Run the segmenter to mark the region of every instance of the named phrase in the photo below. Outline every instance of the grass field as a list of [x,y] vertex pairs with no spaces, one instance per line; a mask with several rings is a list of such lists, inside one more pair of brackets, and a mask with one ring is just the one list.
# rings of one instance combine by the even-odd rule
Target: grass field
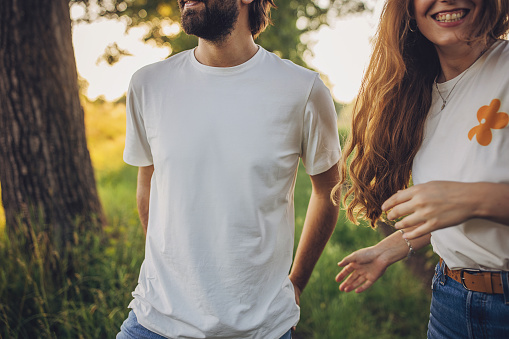
[[[127,306],[136,283],[144,252],[144,236],[139,224],[135,205],[136,169],[122,163],[122,153],[124,138],[124,108],[122,104],[84,102],[90,152],[95,169],[99,192],[108,221],[103,235],[84,234],[76,235],[75,245],[69,250],[76,263],[74,276],[70,277],[55,272],[54,267],[65,269],[67,263],[65,258],[59,258],[43,233],[36,230],[20,230],[19,241],[0,238],[0,338],[113,338],[128,312]],[[321,258],[301,299],[301,320],[297,328],[296,337],[309,339],[364,338],[425,338],[429,303],[429,291],[415,280],[402,263],[394,264],[371,289],[362,294],[347,294],[340,292],[334,278],[338,271],[336,263],[346,255],[359,248],[374,244],[381,238],[378,233],[365,226],[356,226],[346,222],[342,213],[335,231]],[[296,220],[296,233],[298,237],[302,228],[311,188],[305,171],[301,169],[298,174],[295,196]],[[33,232],[40,239],[33,255],[28,256],[22,245],[25,232]]]

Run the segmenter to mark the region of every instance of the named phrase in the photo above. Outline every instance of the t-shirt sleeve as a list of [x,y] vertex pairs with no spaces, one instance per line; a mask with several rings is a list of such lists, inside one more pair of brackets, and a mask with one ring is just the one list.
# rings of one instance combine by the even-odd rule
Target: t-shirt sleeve
[[302,153],[301,157],[307,173],[310,175],[316,175],[325,172],[338,162],[341,156],[341,152],[338,133],[337,120],[337,116],[332,98],[329,90],[317,75],[315,80],[305,107],[304,117]]
[[128,164],[135,166],[148,166],[153,164],[151,149],[147,138],[145,126],[142,114],[132,81],[131,81],[126,99],[126,133],[125,146],[123,156],[124,161]]

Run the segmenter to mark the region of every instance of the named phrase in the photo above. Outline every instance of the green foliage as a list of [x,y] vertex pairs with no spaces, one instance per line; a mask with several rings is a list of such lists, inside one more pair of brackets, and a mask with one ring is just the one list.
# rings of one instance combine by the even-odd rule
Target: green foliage
[[[272,10],[271,16],[274,26],[268,28],[256,41],[265,48],[276,53],[283,58],[291,60],[300,65],[305,65],[303,58],[305,53],[309,53],[309,44],[301,40],[302,35],[311,31],[316,31],[321,25],[328,24],[330,17],[371,10],[367,5],[373,1],[346,0],[275,0],[278,10]],[[180,13],[177,0],[98,0],[94,1],[86,0],[71,0],[71,4],[83,6],[86,13],[80,20],[92,21],[101,16],[109,18],[119,19],[125,22],[128,28],[143,26],[148,28],[148,32],[145,37],[145,41],[153,41],[160,45],[170,46],[173,54],[195,47],[197,43],[197,37],[187,35],[178,28],[167,34],[167,28],[178,23],[180,19]],[[113,44],[108,47],[104,59],[112,64],[127,52]],[[99,7],[90,6],[93,2]]]
[[[46,232],[23,225],[24,229],[17,229],[19,236],[10,240],[5,236],[0,242],[0,264],[2,268],[0,276],[0,337],[7,338],[113,338],[126,314],[126,307],[135,284],[144,244],[138,241],[142,236],[138,233],[137,221],[134,217],[129,220],[124,216],[123,223],[113,232],[111,226],[102,237],[94,232],[74,233],[74,242],[67,247],[64,257],[57,257],[55,247]],[[27,232],[39,240],[27,251],[24,236]],[[47,268],[47,260],[54,261],[62,270],[52,273]],[[69,262],[68,258],[72,258],[73,274],[66,273]],[[126,228],[130,228],[134,231],[127,232]]]

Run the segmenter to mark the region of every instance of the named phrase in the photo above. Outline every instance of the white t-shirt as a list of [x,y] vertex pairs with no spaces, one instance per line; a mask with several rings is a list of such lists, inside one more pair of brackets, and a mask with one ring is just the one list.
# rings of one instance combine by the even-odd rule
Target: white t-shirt
[[303,160],[308,174],[315,175],[330,169],[340,159],[340,151],[335,109],[329,92],[317,74],[278,57],[260,47],[252,58],[239,66],[224,68],[209,67],[198,62],[192,50],[180,53],[164,61],[144,67],[133,76],[127,98],[127,131],[124,161],[135,166],[154,165],[150,196],[149,222],[144,261],[130,307],[134,310],[140,324],[157,333],[172,338],[279,338],[299,321],[299,308],[295,302],[293,287],[288,277],[294,247],[294,217],[293,194],[299,158]]
[[[509,114],[509,43],[505,41],[497,41],[483,56],[476,61],[460,80],[461,75],[438,86],[444,99],[456,84],[443,111],[439,112],[443,101],[434,87],[431,108],[426,122],[423,143],[414,160],[412,172],[414,184],[418,184],[438,180],[468,182],[480,182],[509,183],[509,126],[502,127],[505,115]],[[451,269],[468,268],[486,270],[509,270],[509,226],[500,224],[483,219],[473,219],[459,225],[432,232],[431,241],[435,252],[440,255]]]

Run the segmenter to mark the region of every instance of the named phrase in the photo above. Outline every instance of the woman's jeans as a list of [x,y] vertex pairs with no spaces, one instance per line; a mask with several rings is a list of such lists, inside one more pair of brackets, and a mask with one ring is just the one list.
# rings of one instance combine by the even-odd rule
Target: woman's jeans
[[[127,318],[121,326],[121,331],[117,334],[116,339],[164,339],[166,338],[147,329],[138,323],[135,313],[131,310]],[[291,339],[291,329],[290,330],[279,339]]]
[[504,294],[490,294],[470,291],[466,289],[458,282],[444,274],[445,263],[441,266],[437,263],[432,283],[432,299],[430,309],[430,316],[427,335],[429,339],[445,339],[450,338],[467,339],[495,339],[509,338],[509,304],[505,303]]

